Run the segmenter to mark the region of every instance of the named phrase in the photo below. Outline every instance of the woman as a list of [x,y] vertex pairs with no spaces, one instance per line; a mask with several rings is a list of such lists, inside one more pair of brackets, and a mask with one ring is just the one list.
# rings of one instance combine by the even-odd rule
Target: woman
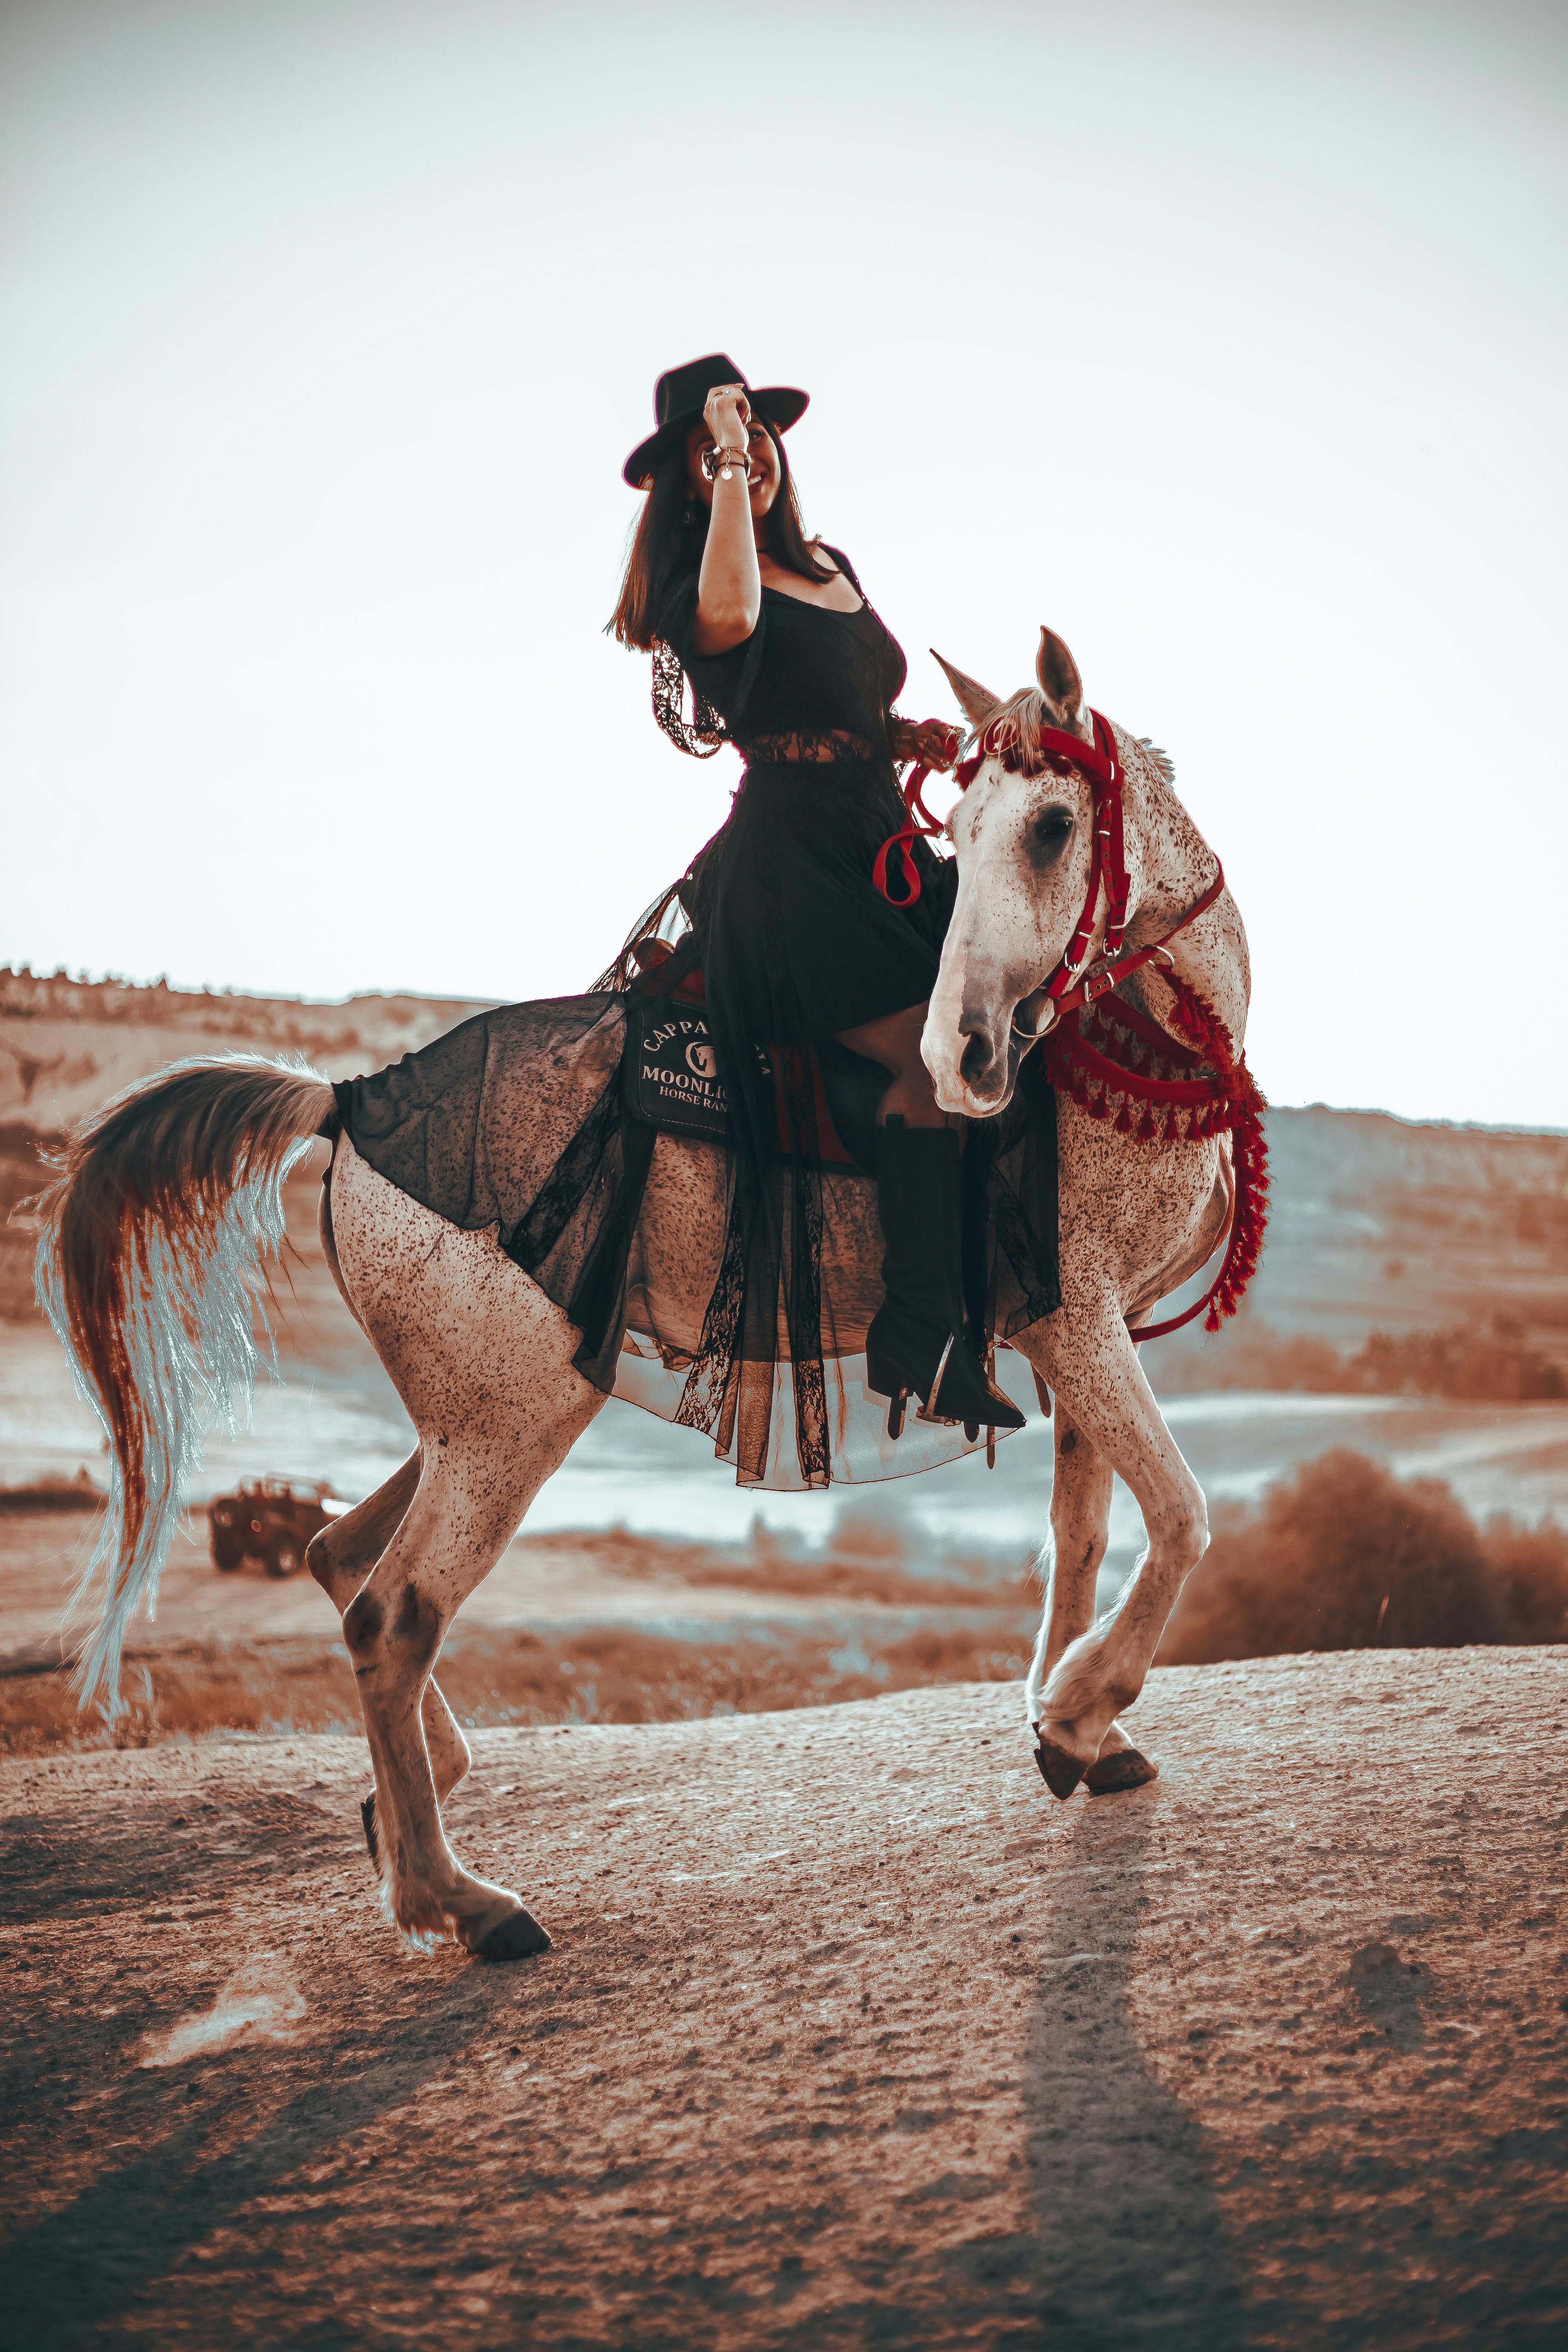
[[[885,1295],[867,1333],[868,1385],[892,1400],[912,1390],[931,1418],[1015,1429],[1023,1418],[990,1381],[966,1339],[961,1269],[961,1135],[939,1108],[919,1049],[951,902],[950,870],[919,842],[896,905],[873,882],[876,852],[902,820],[893,761],[915,757],[946,770],[949,732],[938,720],[912,726],[891,709],[906,676],[902,651],[868,604],[847,558],[805,537],[781,437],[808,404],[804,392],[779,387],[754,392],[721,352],[667,373],[655,388],[656,431],[627,458],[624,478],[648,492],[611,627],[622,644],[655,654],[655,709],[670,737],[693,754],[731,740],[746,761],[731,815],[679,887],[705,981],[709,1027],[733,1119],[741,1164],[728,1252],[732,1278],[718,1286],[704,1353],[773,1357],[781,1297],[789,1335],[803,1465],[815,1452],[811,1364],[820,1380],[819,1183],[808,1121],[783,1119],[789,1148],[782,1181],[773,1080],[804,1048],[831,1040],[885,1073],[874,1142]],[[682,672],[695,690],[695,725],[682,719]]]

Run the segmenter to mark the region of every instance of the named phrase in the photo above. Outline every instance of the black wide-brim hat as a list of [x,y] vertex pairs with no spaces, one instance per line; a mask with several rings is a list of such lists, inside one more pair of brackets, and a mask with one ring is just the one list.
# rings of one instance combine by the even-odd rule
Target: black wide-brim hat
[[644,488],[662,458],[701,418],[707,395],[715,386],[738,383],[745,391],[752,409],[782,433],[794,425],[808,406],[809,395],[801,389],[779,386],[753,388],[729,355],[720,352],[692,361],[658,376],[654,394],[656,430],[631,453],[623,468],[623,478],[631,488]]

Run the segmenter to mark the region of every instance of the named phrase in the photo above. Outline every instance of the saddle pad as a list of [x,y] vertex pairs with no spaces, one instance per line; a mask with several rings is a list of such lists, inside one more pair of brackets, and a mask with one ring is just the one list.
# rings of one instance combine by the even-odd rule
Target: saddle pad
[[725,1092],[719,1079],[704,1008],[667,997],[647,999],[632,994],[626,1002],[626,1050],[624,1065],[626,1107],[632,1116],[677,1135],[721,1143],[731,1141],[731,1129]]
[[[692,1139],[728,1144],[732,1139],[725,1091],[719,1078],[699,980],[667,996],[643,997],[633,992],[626,1001],[626,1036],[623,1069],[626,1108],[632,1118],[658,1129]],[[840,1138],[825,1085],[820,1054],[809,1046],[755,1047],[759,1068],[774,1097],[779,1157],[788,1160],[794,1148],[805,1150],[826,1167],[869,1169],[869,1149],[863,1143],[859,1156],[850,1153]],[[875,1073],[874,1094],[879,1094],[883,1079]],[[859,1059],[834,1049],[846,1063]]]

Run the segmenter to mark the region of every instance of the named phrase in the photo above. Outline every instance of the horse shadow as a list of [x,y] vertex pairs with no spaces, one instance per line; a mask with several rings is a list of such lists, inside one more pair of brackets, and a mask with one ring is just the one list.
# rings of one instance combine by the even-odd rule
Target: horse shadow
[[1136,1955],[1143,1901],[1140,1870],[1161,1819],[1163,1792],[1152,1786],[1134,1794],[1078,1806],[1057,1848],[1039,1986],[1028,2036],[1025,2085],[1028,2158],[1034,2181],[1035,2238],[1029,2285],[1040,2339],[1057,2352],[1103,2352],[1147,2338],[1173,2352],[1241,2352],[1248,2339],[1241,2278],[1222,2222],[1207,2137],[1187,2108],[1158,2077],[1142,2046],[1135,1997]]
[[[341,2159],[345,2145],[390,2112],[406,2107],[476,2040],[512,2021],[518,1995],[513,1971],[481,1977],[470,1969],[451,1980],[410,2019],[380,2021],[364,2053],[365,2072],[348,2081],[322,2073],[319,2048],[226,2053],[222,2081],[188,2121],[171,2105],[170,2077],[129,2073],[99,2123],[126,2151],[80,2192],[0,2242],[0,2297],[14,2342],[66,2352],[143,2338],[135,2324],[139,2298],[157,2283],[184,2277],[195,2295],[198,2330],[214,2318],[182,2263],[205,2238],[321,2159]],[[324,2318],[288,2341],[332,2352],[359,2336]]]
[[[186,1799],[192,1811],[171,1818],[167,1805],[158,1799],[125,1800],[109,1824],[88,1803],[54,1805],[47,1818],[19,1812],[0,1819],[0,1926],[13,1928],[65,1926],[99,1906],[154,1900],[161,1906],[211,1895],[228,1901],[275,1885],[281,1860],[300,1870],[333,1855],[343,1844],[343,1824],[305,1798],[279,1792],[250,1802],[243,1814],[204,1799]],[[214,1851],[215,1825],[222,1813],[222,1853]]]
[[[11,2056],[8,2097],[42,2112],[47,2128],[101,2137],[115,2152],[94,2179],[33,2220],[0,2230],[0,2300],[9,2340],[63,2352],[135,2338],[138,2298],[174,2273],[206,2236],[321,2158],[341,2162],[345,2145],[389,2113],[409,2105],[473,2043],[515,2025],[531,1969],[480,1971],[458,1961],[407,2016],[387,2013],[397,1963],[388,1948],[356,1957],[332,1991],[344,2014],[333,2045],[356,2069],[325,2066],[320,2035],[225,2048],[219,2060],[196,2053],[169,2068],[145,2069],[137,2062],[142,2033],[179,2023],[159,1979],[122,1990],[102,2026],[77,2005],[37,2000]],[[187,1851],[172,1843],[167,1809],[153,1801],[126,1805],[113,1819],[68,1805],[41,1823],[18,1815],[0,1826],[0,1924],[91,1935],[103,1918],[125,1927],[168,1919],[171,1900],[221,1894],[224,1912],[261,1885],[287,1903],[304,1901],[326,1855],[364,1867],[356,1835],[305,1799],[275,1793],[249,1798],[249,1822],[228,1818],[228,1804],[196,1812]],[[326,2321],[294,2341],[334,2347],[349,2339]],[[321,1961],[297,1962],[313,2003],[323,1996]],[[90,2124],[73,2119],[84,2090],[93,2095]],[[213,1827],[239,1832],[214,1850]],[[216,1954],[229,1930],[210,1927]]]

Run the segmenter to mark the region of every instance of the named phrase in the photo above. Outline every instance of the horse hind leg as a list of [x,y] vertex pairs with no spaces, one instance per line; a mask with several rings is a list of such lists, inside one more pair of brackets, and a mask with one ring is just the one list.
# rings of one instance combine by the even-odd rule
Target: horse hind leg
[[[391,1539],[412,1502],[418,1483],[420,1454],[417,1448],[392,1477],[355,1507],[321,1531],[307,1547],[306,1563],[342,1616]],[[424,1695],[422,1718],[438,1801],[443,1803],[471,1768],[471,1751],[437,1685],[431,1679]],[[332,1214],[332,1179],[339,1149],[344,1148],[340,1138],[322,1174],[318,1212],[319,1238],[326,1264],[345,1307],[370,1337],[343,1273],[339,1255]],[[372,1865],[379,1867],[374,1783],[361,1803],[362,1821]],[[344,1158],[356,1157],[347,1146]]]
[[376,1779],[375,1827],[384,1899],[395,1924],[416,1940],[450,1935],[474,1954],[508,1959],[546,1948],[549,1937],[513,1893],[462,1868],[446,1840],[421,1713],[440,1643],[462,1603],[507,1547],[538,1486],[559,1465],[605,1400],[574,1368],[576,1335],[563,1314],[500,1251],[494,1234],[459,1231],[371,1171],[345,1139],[339,1143],[332,1177],[332,1221],[342,1266],[355,1311],[392,1378],[420,1435],[419,1475],[413,1499],[342,1618]]
[[426,1446],[416,1498],[385,1551],[344,1614],[344,1635],[354,1666],[376,1779],[378,1845],[385,1899],[395,1925],[415,1940],[451,1935],[468,1950],[488,1959],[511,1959],[547,1948],[551,1938],[513,1892],[463,1869],[446,1840],[420,1714],[430,1672],[451,1619],[507,1546],[534,1491],[563,1456],[601,1401],[590,1389],[587,1401],[573,1399],[547,1433],[536,1422],[504,1447],[497,1432],[479,1429]]
[[[320,1531],[306,1549],[306,1564],[342,1617],[392,1539],[412,1503],[418,1483],[421,1457],[417,1449],[384,1485],[353,1509]],[[443,1804],[466,1776],[472,1763],[468,1745],[434,1678],[426,1686],[422,1706],[422,1723],[438,1802]],[[372,1864],[379,1865],[374,1785],[360,1804],[366,1843]]]
[[1157,1777],[1158,1767],[1139,1751],[1113,1720],[1089,1769],[1041,1737],[1041,1693],[1047,1679],[1069,1644],[1089,1632],[1094,1622],[1097,1584],[1107,1545],[1114,1472],[1059,1402],[1055,1419],[1055,1460],[1050,1532],[1041,1563],[1047,1578],[1045,1605],[1026,1685],[1028,1717],[1037,1737],[1036,1760],[1044,1779],[1058,1797],[1068,1797],[1081,1778],[1091,1794],[1113,1793],[1144,1784]]

